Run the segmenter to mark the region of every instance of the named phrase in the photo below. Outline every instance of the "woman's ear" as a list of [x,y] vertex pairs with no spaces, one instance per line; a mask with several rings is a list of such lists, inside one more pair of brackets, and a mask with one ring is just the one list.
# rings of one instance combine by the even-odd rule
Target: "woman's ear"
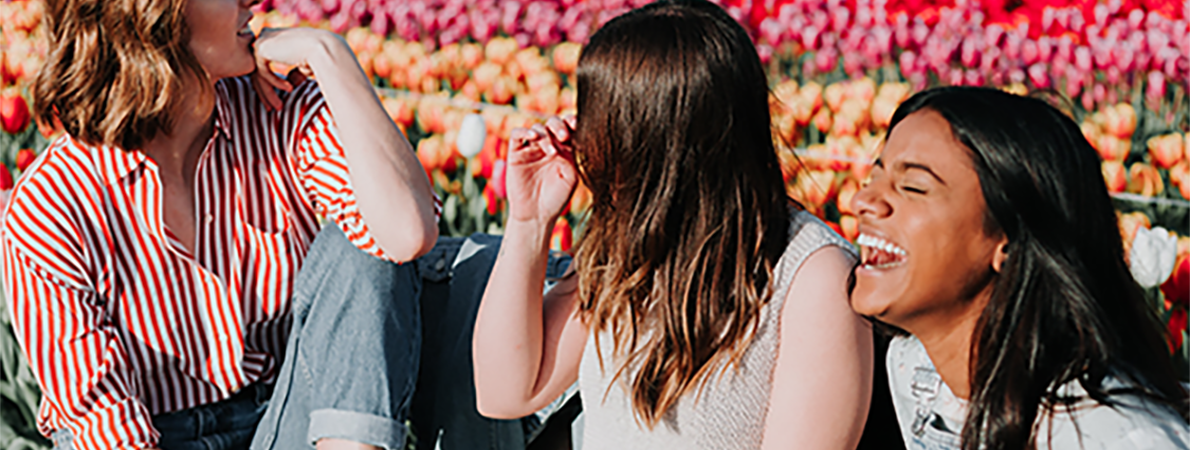
[[992,263],[992,268],[996,273],[1000,273],[1004,262],[1008,256],[1006,248],[1008,243],[1007,237],[1002,237],[999,243],[997,243],[993,256]]

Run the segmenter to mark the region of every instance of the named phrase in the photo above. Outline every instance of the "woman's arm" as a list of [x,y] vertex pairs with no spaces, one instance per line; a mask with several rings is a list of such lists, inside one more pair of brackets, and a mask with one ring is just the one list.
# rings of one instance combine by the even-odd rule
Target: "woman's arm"
[[[269,72],[268,62],[273,61],[298,66],[314,74],[337,126],[347,162],[350,180],[360,213],[377,243],[391,258],[401,261],[411,260],[429,251],[437,240],[437,229],[434,194],[425,173],[408,141],[384,111],[372,86],[345,41],[337,35],[323,30],[304,28],[263,30],[255,43],[259,74],[258,78],[284,90],[292,90],[292,85]],[[279,101],[270,89],[262,89],[267,102],[279,109]]]
[[577,314],[577,276],[567,276],[545,295],[541,293],[545,272],[550,231],[573,191],[577,178],[569,142],[571,124],[555,118],[530,130],[516,129],[511,136],[506,183],[510,209],[503,242],[478,312],[473,339],[473,356],[478,410],[487,417],[518,418],[538,410],[554,399],[576,379],[587,331]]
[[[153,427],[149,410],[138,398],[139,385],[128,353],[119,336],[119,332],[97,304],[95,291],[88,287],[75,270],[77,261],[59,254],[44,258],[31,257],[17,247],[25,247],[11,239],[12,234],[30,223],[25,221],[32,213],[18,205],[18,213],[9,212],[8,222],[19,224],[3,231],[9,235],[1,245],[3,249],[2,284],[11,308],[13,331],[41,389],[42,400],[67,421],[66,428],[74,435],[74,448],[150,448],[156,445],[157,432]],[[53,235],[44,232],[38,239]],[[43,248],[38,250],[49,253],[54,250]]]
[[780,348],[774,375],[764,441],[764,449],[798,448],[803,449],[854,449],[859,442],[867,417],[872,388],[873,366],[872,330],[870,324],[851,311],[846,286],[853,262],[840,248],[829,246],[814,252],[800,267],[788,292],[781,316]]
[[535,226],[510,222],[478,312],[473,339],[473,357],[478,411],[485,416],[510,419],[523,417],[546,406],[577,379],[579,365],[588,330],[578,317],[577,277],[572,271],[543,296],[541,292],[544,279],[549,234]]

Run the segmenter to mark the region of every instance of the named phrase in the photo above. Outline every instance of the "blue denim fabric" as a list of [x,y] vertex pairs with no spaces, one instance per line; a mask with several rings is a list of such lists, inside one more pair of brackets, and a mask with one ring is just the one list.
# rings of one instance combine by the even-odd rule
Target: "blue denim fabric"
[[[417,449],[464,449],[523,450],[529,441],[541,428],[544,418],[534,414],[520,420],[503,420],[484,417],[477,413],[471,347],[476,313],[499,249],[501,237],[483,234],[475,234],[467,238],[441,238],[431,252],[416,261],[425,289],[422,299],[422,314],[425,330],[420,374],[411,412],[411,421],[417,436]],[[561,253],[550,254],[546,279],[562,277],[570,262],[570,257]]]
[[[271,386],[257,383],[246,387],[231,397],[222,401],[152,417],[153,426],[161,433],[158,447],[164,450],[227,450],[247,448],[257,427],[258,422],[265,411],[272,391]],[[62,429],[52,433],[53,450],[72,450],[73,436],[69,430]]]
[[251,448],[260,450],[313,448],[313,443],[322,438],[340,438],[393,450],[403,448],[406,436],[405,421],[417,378],[422,333],[418,297],[422,286],[413,264],[395,264],[375,258],[352,245],[337,227],[328,225],[316,238],[295,282],[292,304],[293,323],[283,363],[279,372],[270,405],[258,427]]

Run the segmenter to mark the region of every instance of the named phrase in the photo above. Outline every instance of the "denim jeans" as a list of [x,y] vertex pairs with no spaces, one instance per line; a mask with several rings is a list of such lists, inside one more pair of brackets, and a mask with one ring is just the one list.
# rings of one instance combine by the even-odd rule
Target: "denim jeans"
[[[476,313],[501,244],[501,237],[484,234],[475,234],[466,238],[440,238],[434,248],[416,262],[423,281],[422,318],[425,329],[420,373],[411,413],[411,421],[417,436],[417,449],[468,450],[473,449],[522,450],[537,433],[548,416],[559,409],[568,397],[564,395],[538,413],[517,420],[503,420],[484,417],[477,412],[471,346]],[[547,283],[562,276],[570,263],[570,257],[561,253],[551,253],[547,266]]]
[[[418,449],[523,449],[554,407],[517,421],[484,418],[476,411],[471,356],[471,339],[476,313],[499,247],[500,237],[479,234],[466,238],[441,237],[432,251],[412,263],[398,265],[377,259],[355,248],[336,226],[326,226],[315,239],[295,281],[292,305],[293,323],[283,362],[273,385],[254,384],[222,401],[153,417],[154,427],[161,433],[160,446],[163,450],[192,450],[257,449],[309,449],[320,438],[341,438],[394,450],[405,447],[407,417],[415,427]],[[551,254],[546,277],[560,278],[571,260],[565,254]],[[67,429],[53,433],[55,450],[69,450],[73,439]]]

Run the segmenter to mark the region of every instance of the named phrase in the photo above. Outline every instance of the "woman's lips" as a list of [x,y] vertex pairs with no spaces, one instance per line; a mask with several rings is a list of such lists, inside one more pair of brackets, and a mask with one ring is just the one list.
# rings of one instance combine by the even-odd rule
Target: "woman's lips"
[[861,266],[866,269],[875,270],[881,270],[893,268],[904,264],[908,257],[908,253],[901,247],[885,239],[866,233],[861,233],[856,240],[861,249]]

